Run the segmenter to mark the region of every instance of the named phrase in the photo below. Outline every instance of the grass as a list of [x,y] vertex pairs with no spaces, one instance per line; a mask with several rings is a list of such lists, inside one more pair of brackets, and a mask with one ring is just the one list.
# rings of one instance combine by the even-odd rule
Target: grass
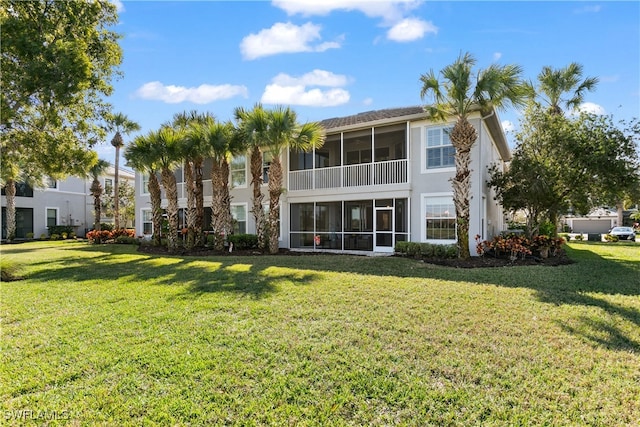
[[0,369],[0,410],[8,425],[51,423],[55,425],[538,425],[640,425],[640,244],[571,243],[567,252],[577,263],[558,267],[537,266],[481,269],[449,269],[406,259],[323,255],[312,256],[210,257],[153,256],[136,252],[134,246],[118,245],[91,246],[85,243],[64,241],[2,245],[1,255],[19,262],[26,280],[1,284],[2,362]]

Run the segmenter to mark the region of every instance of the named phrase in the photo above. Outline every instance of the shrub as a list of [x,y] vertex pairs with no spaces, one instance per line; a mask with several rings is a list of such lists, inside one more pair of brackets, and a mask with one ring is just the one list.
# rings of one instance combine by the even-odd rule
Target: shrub
[[122,244],[140,244],[139,240],[135,237],[131,237],[123,235],[119,236],[115,238],[115,243]]
[[539,235],[542,235],[551,236],[555,235],[556,227],[553,223],[549,221],[544,221],[546,222],[542,222],[539,226]]
[[233,244],[234,249],[238,250],[242,250],[256,248],[258,243],[258,239],[257,235],[253,234],[233,234],[228,236],[228,241]]
[[51,234],[50,236],[50,240],[56,241],[54,240],[60,240],[60,235],[56,234]]
[[40,236],[40,240],[45,240],[47,239],[47,235],[44,233],[43,232]]
[[67,232],[63,232],[62,234],[61,232],[61,238],[64,240],[66,240],[68,236],[68,233]]
[[577,241],[583,241],[584,238],[582,234],[578,234],[573,238]]
[[110,223],[102,223],[100,224],[101,228],[101,231],[105,231],[103,230],[109,231],[113,231],[114,227],[114,224]]
[[94,244],[98,244],[103,243],[112,238],[111,233],[110,231],[106,230],[96,231],[98,230],[93,230],[89,232],[88,232],[86,236],[90,243]]
[[394,249],[396,253],[402,254],[406,254],[407,252],[409,242],[407,241],[399,241],[401,242],[396,242],[395,248]]
[[434,257],[435,255],[435,245],[427,243],[422,243],[421,246],[421,255],[424,257]]
[[61,225],[57,225],[55,226],[51,226],[47,227],[49,235],[51,238],[54,234],[58,235],[58,239],[64,232],[68,235],[72,232],[73,232],[73,227],[71,226]]
[[116,239],[121,236],[126,237],[135,237],[135,230],[133,229],[129,229],[119,228],[121,229],[113,230],[111,232],[111,237],[112,239]]
[[617,242],[619,241],[619,237],[614,235],[609,234],[605,234],[604,238],[606,242]]
[[33,232],[30,232],[26,233],[26,238],[29,239],[33,239],[34,235],[34,233]]
[[421,244],[417,242],[409,242],[409,243],[407,247],[407,255],[410,256],[418,258],[421,256],[422,250]]

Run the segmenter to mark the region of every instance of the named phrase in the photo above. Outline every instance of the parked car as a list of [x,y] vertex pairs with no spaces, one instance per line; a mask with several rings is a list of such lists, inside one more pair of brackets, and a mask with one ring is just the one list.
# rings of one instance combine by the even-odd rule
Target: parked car
[[610,230],[609,234],[613,236],[617,236],[620,240],[630,240],[635,241],[635,233],[632,227],[615,227]]

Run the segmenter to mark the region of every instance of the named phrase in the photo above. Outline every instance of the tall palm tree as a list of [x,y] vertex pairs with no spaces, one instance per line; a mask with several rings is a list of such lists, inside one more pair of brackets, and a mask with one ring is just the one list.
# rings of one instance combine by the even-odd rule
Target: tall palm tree
[[538,94],[544,102],[548,104],[550,111],[554,114],[563,114],[562,106],[572,111],[579,107],[584,100],[585,92],[594,90],[598,82],[598,78],[594,77],[588,77],[582,80],[583,68],[581,64],[575,63],[571,63],[563,68],[555,69],[546,65],[538,75],[539,86],[538,89]]
[[99,179],[108,169],[110,165],[106,160],[99,159],[93,167],[89,170],[89,174],[93,180],[90,189],[90,191],[94,199],[94,230],[101,231],[101,222],[100,224],[102,202],[101,197],[103,193],[103,188]]
[[256,104],[252,110],[247,110],[241,107],[237,108],[234,112],[238,130],[240,137],[250,153],[250,169],[252,177],[251,183],[253,188],[252,207],[251,211],[254,217],[259,249],[264,250],[267,240],[265,234],[266,224],[263,203],[264,196],[261,189],[263,182],[263,156],[262,147],[264,146],[268,124],[267,114],[261,104]]
[[208,148],[203,145],[203,141],[197,137],[198,133],[190,131],[196,124],[213,123],[215,119],[211,113],[201,113],[193,111],[175,114],[171,125],[185,132],[185,137],[180,147],[181,156],[184,161],[185,183],[187,198],[186,220],[187,234],[185,245],[188,249],[205,244],[203,231],[204,219],[203,170],[204,159]]
[[128,163],[136,170],[149,176],[148,187],[150,196],[152,217],[152,244],[156,246],[161,246],[162,213],[163,214],[161,203],[161,189],[158,177],[159,168],[158,163],[158,148],[154,143],[154,133],[150,134],[136,137],[131,144],[125,148],[124,156]]
[[268,175],[269,203],[268,230],[268,244],[270,253],[277,253],[279,249],[278,241],[279,231],[278,223],[280,216],[279,200],[283,190],[283,172],[280,157],[287,149],[307,152],[322,146],[324,142],[324,131],[320,124],[316,122],[301,124],[297,122],[297,114],[290,108],[281,106],[267,112],[267,131],[265,135],[265,146],[273,156]]
[[214,232],[214,249],[223,250],[225,237],[232,232],[232,220],[230,204],[231,200],[229,185],[229,160],[233,155],[238,153],[241,149],[235,136],[235,128],[231,122],[213,123],[195,125],[194,131],[207,148],[207,152],[212,158],[212,173],[211,177],[212,183],[212,222],[211,226]]
[[124,145],[122,134],[128,135],[130,133],[139,130],[140,128],[139,124],[130,120],[127,116],[122,113],[117,113],[109,116],[108,121],[109,129],[117,131],[110,143],[115,147],[115,159],[114,194],[114,225],[115,229],[120,229],[119,200],[119,164],[120,150]]
[[178,206],[177,185],[174,171],[179,167],[181,160],[179,153],[179,146],[182,142],[183,138],[183,134],[177,130],[164,126],[157,131],[148,133],[148,137],[157,153],[157,164],[161,172],[162,183],[168,203],[167,208],[168,225],[169,227],[167,239],[167,244],[169,252],[175,252],[178,248]]
[[494,64],[474,75],[472,70],[476,63],[475,57],[468,53],[460,55],[456,61],[442,69],[439,74],[443,80],[442,82],[433,70],[421,75],[420,79],[422,83],[421,98],[428,97],[431,102],[424,109],[432,119],[444,121],[451,117],[456,118],[456,122],[450,134],[450,139],[455,151],[456,176],[452,179],[453,197],[456,212],[457,234],[457,244],[460,258],[466,259],[470,257],[469,226],[470,163],[471,159],[470,151],[477,138],[477,131],[468,120],[470,114],[478,111],[484,115],[490,114],[494,109],[499,110],[511,105],[518,106],[525,105],[531,94],[530,87],[521,80],[522,68],[516,65],[501,66]]

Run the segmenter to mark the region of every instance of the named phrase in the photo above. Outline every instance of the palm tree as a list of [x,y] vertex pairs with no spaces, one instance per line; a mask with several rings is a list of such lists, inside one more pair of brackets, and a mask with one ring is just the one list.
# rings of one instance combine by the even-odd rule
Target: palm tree
[[246,110],[241,107],[235,109],[234,113],[238,128],[238,132],[244,144],[250,152],[250,169],[252,177],[253,196],[252,200],[253,204],[251,211],[254,217],[256,229],[256,234],[258,238],[258,248],[262,250],[266,247],[265,225],[266,225],[263,203],[264,196],[261,187],[263,183],[263,165],[262,148],[265,143],[266,134],[268,126],[267,115],[261,104],[256,104],[252,110]]
[[129,164],[136,170],[149,176],[148,187],[150,195],[153,228],[152,235],[152,244],[159,247],[161,244],[162,215],[163,213],[161,205],[161,190],[159,181],[157,175],[159,171],[158,162],[158,151],[153,139],[154,135],[151,133],[144,136],[139,136],[134,139],[132,143],[125,148],[124,156]]
[[518,106],[525,105],[531,94],[530,87],[521,80],[522,68],[516,65],[501,66],[494,64],[474,75],[472,69],[476,63],[475,57],[468,53],[460,55],[454,63],[443,68],[439,73],[443,80],[442,83],[432,69],[419,77],[422,83],[421,98],[430,97],[431,103],[424,108],[430,118],[444,121],[453,116],[457,120],[450,134],[450,139],[455,151],[455,161],[456,173],[452,181],[454,203],[456,211],[457,235],[457,244],[460,258],[466,259],[470,257],[469,240],[469,209],[471,149],[477,138],[477,131],[468,120],[471,113],[478,112],[486,116],[496,109],[501,109],[511,105]]
[[265,147],[273,156],[268,175],[269,203],[268,230],[268,238],[269,252],[273,254],[278,252],[279,248],[278,242],[279,230],[278,223],[280,216],[279,200],[283,190],[283,172],[280,157],[287,149],[307,152],[324,144],[324,131],[318,122],[299,124],[297,120],[297,114],[291,108],[281,106],[267,112],[267,131],[265,135]]
[[175,114],[171,125],[185,132],[186,137],[180,147],[180,153],[184,160],[185,183],[187,196],[186,225],[188,231],[185,245],[189,250],[195,246],[201,246],[205,243],[203,231],[204,219],[203,170],[204,158],[208,149],[203,144],[202,140],[197,137],[198,133],[190,131],[192,127],[198,124],[213,123],[215,118],[209,113],[200,114],[196,110]]
[[102,202],[101,197],[103,193],[103,188],[100,182],[99,178],[106,172],[110,165],[106,160],[99,159],[93,167],[89,170],[89,174],[93,179],[90,191],[94,199],[94,230],[101,231],[101,222],[100,224]]
[[544,66],[538,77],[539,84],[538,93],[544,102],[548,104],[550,111],[554,114],[563,114],[562,105],[570,110],[574,110],[580,106],[584,100],[585,91],[593,91],[598,83],[598,78],[592,77],[588,77],[582,80],[583,69],[582,65],[575,63],[571,63],[564,68],[554,69],[548,66]]
[[241,149],[238,143],[239,139],[235,137],[235,128],[232,123],[212,123],[195,125],[193,132],[198,135],[198,139],[202,141],[213,161],[211,178],[212,182],[212,227],[214,234],[214,249],[223,251],[225,237],[232,232],[232,220],[230,204],[231,198],[229,188],[229,160],[233,155],[238,153]]
[[175,252],[178,248],[178,206],[177,185],[174,171],[179,167],[181,160],[179,153],[179,146],[182,142],[184,137],[181,132],[169,127],[163,126],[156,132],[150,132],[147,136],[157,152],[157,164],[160,169],[162,181],[168,203],[167,208],[168,225],[169,227],[167,239],[169,252]]
[[124,146],[124,142],[121,133],[127,135],[132,132],[140,129],[139,124],[130,120],[127,116],[122,113],[117,113],[109,116],[108,121],[110,130],[115,130],[116,132],[110,143],[115,147],[115,165],[114,188],[114,225],[115,229],[120,229],[119,200],[119,166],[120,148]]

